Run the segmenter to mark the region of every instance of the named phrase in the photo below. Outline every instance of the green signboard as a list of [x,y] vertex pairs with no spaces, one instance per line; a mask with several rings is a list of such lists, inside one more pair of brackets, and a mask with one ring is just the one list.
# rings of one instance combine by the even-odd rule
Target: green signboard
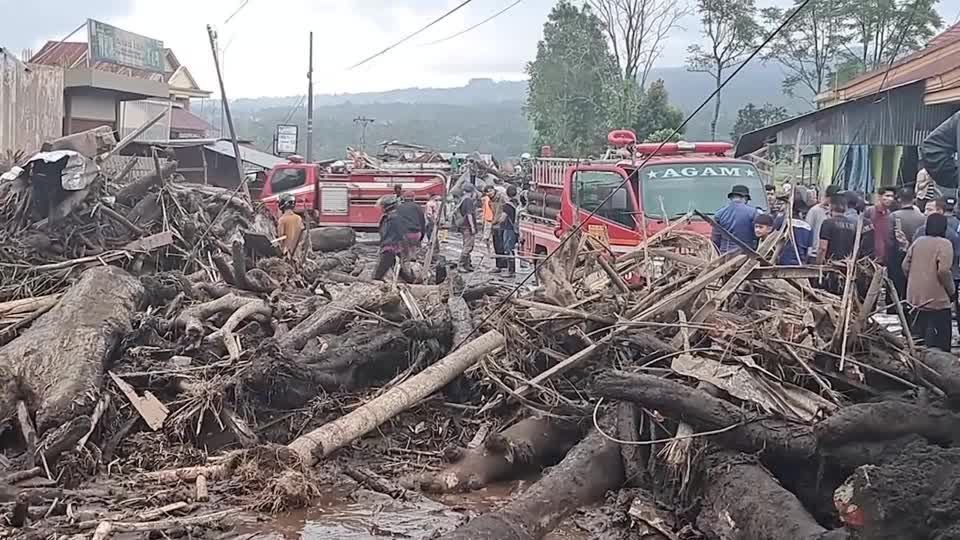
[[100,62],[110,63],[151,72],[164,73],[164,49],[162,41],[146,37],[126,31],[104,23],[90,19],[88,25],[89,58],[91,63]]

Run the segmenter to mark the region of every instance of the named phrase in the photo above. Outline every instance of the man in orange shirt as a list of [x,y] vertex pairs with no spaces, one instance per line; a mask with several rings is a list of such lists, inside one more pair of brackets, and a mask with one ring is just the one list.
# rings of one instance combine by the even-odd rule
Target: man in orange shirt
[[296,253],[304,227],[303,219],[294,212],[295,204],[295,197],[287,192],[278,196],[278,205],[282,213],[277,224],[277,236],[282,239],[280,246],[284,257],[288,259],[292,259]]
[[483,189],[483,195],[481,199],[483,224],[482,241],[486,243],[488,249],[492,249],[492,233],[494,214],[493,207],[494,189],[492,186],[488,186]]

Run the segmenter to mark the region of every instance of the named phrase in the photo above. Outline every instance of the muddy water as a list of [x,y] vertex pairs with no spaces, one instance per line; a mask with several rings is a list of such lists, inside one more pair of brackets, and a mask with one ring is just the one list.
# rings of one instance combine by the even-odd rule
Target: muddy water
[[[416,540],[435,538],[434,532],[447,532],[465,522],[468,516],[485,512],[506,501],[514,491],[523,487],[521,482],[493,486],[470,494],[444,495],[435,500],[425,498],[418,501],[398,501],[382,494],[361,490],[352,493],[348,491],[327,493],[313,508],[282,515],[271,521],[246,528],[243,533],[257,533],[258,538],[274,540],[300,538],[307,540],[341,539],[346,540],[381,540],[387,538],[402,538]],[[549,536],[546,540],[584,540],[588,537],[571,525],[565,524]]]

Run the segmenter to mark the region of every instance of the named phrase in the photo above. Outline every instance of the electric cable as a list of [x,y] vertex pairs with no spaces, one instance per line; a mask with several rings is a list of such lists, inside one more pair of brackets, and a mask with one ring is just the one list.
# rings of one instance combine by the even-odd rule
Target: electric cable
[[448,17],[473,1],[471,0],[465,0],[429,23],[398,41],[349,67],[348,70],[354,69],[386,53],[409,40]]
[[454,34],[438,40],[424,44],[423,46],[430,46],[442,43],[451,40],[467,33],[489,22],[508,11],[522,2],[524,0],[515,0],[514,2],[499,11],[475,24]]
[[[634,167],[638,170],[645,166],[664,146],[688,124],[693,117],[706,107],[739,72],[752,60],[809,4],[811,0],[804,0],[778,27],[774,29],[720,85],[662,141],[656,149],[645,157],[641,163]],[[512,296],[520,290],[535,273],[531,273],[526,276],[508,293],[497,304],[472,330],[450,349],[455,350],[464,345],[486,323],[495,316],[499,315],[507,304]],[[588,220],[596,215],[597,211],[629,182],[629,177],[624,179],[601,200],[597,203],[595,208],[568,233],[560,242],[556,249],[546,255],[541,264],[545,263],[559,251],[576,233],[580,231]]]

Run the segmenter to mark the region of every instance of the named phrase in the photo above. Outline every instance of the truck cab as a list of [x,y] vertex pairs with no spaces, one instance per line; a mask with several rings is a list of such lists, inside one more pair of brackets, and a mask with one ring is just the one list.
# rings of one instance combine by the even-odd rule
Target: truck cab
[[296,202],[295,211],[309,216],[317,224],[323,226],[346,226],[362,231],[377,231],[382,214],[377,202],[381,197],[394,194],[399,185],[404,197],[422,206],[435,195],[444,196],[448,179],[442,172],[429,170],[390,170],[350,168],[345,165],[330,168],[316,163],[306,163],[298,156],[291,156],[288,163],[279,164],[268,172],[261,194],[260,199],[272,214],[278,215],[278,196],[283,193],[293,194]]
[[[709,215],[728,203],[727,195],[734,184],[747,185],[752,195],[751,203],[766,211],[765,194],[759,172],[751,162],[727,157],[732,145],[724,142],[692,143],[679,142],[663,144],[630,144],[630,157],[589,161],[558,158],[537,158],[533,165],[532,182],[534,190],[528,195],[529,204],[520,221],[521,256],[548,254],[559,245],[559,239],[577,224],[582,224],[584,232],[601,235],[615,252],[624,253],[633,250],[646,238],[666,227],[668,223],[695,209]],[[685,225],[685,229],[707,236],[711,233],[711,225],[695,217]]]

